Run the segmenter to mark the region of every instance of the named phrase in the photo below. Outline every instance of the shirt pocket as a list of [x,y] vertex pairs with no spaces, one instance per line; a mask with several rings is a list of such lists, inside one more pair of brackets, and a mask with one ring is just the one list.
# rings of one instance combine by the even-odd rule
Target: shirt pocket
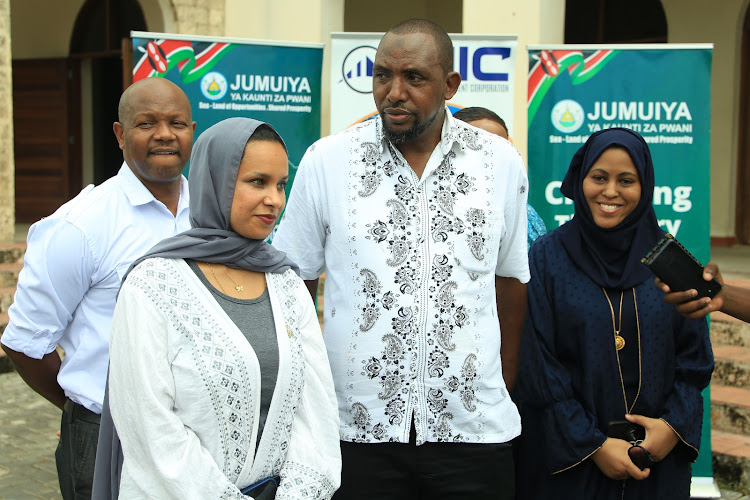
[[491,208],[480,208],[467,200],[456,202],[453,213],[458,223],[459,219],[463,226],[463,232],[455,235],[454,245],[456,262],[459,267],[464,269],[471,274],[493,272],[496,267],[499,249],[505,229],[502,210]]

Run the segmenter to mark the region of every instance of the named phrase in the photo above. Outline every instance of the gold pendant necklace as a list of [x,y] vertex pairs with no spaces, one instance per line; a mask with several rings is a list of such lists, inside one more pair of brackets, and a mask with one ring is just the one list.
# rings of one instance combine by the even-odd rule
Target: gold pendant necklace
[[[236,292],[244,292],[244,285],[240,284],[233,280],[229,274],[225,265],[224,270],[227,277],[234,285]],[[226,291],[216,275],[211,263],[207,263],[210,271],[221,290],[225,295],[228,295]]]
[[233,280],[229,274],[226,265],[224,269],[225,273],[230,280],[234,285],[237,292],[243,292],[245,287],[241,284],[239,284]]
[[640,325],[637,304],[637,297],[634,287],[632,290],[637,330],[638,354],[638,385],[637,392],[631,405],[628,404],[624,380],[622,373],[622,368],[619,355],[619,349],[617,352],[616,350],[617,356],[618,369],[620,378],[626,413],[630,414],[635,406],[640,393],[642,382],[641,346]]
[[620,303],[619,308],[619,324],[620,328],[617,328],[617,324],[615,322],[615,316],[613,306],[609,297],[606,291],[602,288],[604,294],[606,298],[610,308],[612,319],[613,328],[614,334],[615,346],[617,351],[622,350],[625,346],[625,340],[620,334],[622,327],[622,311],[623,297],[624,291],[621,291]]

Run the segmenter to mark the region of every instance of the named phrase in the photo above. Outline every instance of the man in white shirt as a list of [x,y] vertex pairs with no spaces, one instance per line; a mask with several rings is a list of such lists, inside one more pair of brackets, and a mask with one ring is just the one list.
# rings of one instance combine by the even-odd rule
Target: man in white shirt
[[[66,500],[90,498],[99,423],[108,365],[109,332],[117,294],[123,276],[132,262],[159,241],[190,228],[187,182],[182,173],[191,153],[195,127],[188,98],[179,87],[165,79],[151,78],[134,83],[122,95],[113,129],[125,160],[118,174],[97,187],[87,186],[77,197],[60,207],[54,214],[35,223],[29,230],[27,249],[14,303],[9,310],[10,321],[1,339],[3,348],[24,380],[37,392],[63,410],[60,439],[56,455],[61,493]],[[62,361],[55,350],[58,344],[66,355]]]
[[380,499],[447,498],[514,498],[514,474],[510,440],[520,433],[520,418],[508,392],[514,380],[529,276],[526,248],[526,174],[519,155],[508,142],[452,118],[444,105],[457,91],[461,76],[453,70],[453,48],[449,36],[438,26],[426,20],[408,20],[392,28],[381,40],[373,67],[373,94],[380,117],[316,142],[305,154],[297,173],[285,215],[273,243],[297,263],[314,296],[318,277],[325,271],[325,339],[334,377],[340,412],[343,468],[341,488],[334,498]]

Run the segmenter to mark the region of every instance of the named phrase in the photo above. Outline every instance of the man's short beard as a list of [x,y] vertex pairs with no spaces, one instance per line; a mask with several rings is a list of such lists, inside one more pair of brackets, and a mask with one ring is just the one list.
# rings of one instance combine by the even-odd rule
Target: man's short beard
[[380,113],[384,136],[395,146],[411,143],[421,136],[424,132],[434,121],[442,108],[438,108],[434,114],[421,122],[416,121],[410,128],[400,131],[393,130],[387,123],[384,116],[384,112]]

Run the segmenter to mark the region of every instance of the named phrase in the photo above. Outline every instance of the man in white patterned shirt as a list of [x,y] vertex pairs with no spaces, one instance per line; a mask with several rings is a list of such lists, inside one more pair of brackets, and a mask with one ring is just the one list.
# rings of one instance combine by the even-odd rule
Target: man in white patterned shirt
[[373,93],[380,117],[314,143],[302,159],[283,220],[273,242],[301,267],[301,274],[314,295],[318,278],[325,271],[325,338],[334,377],[340,411],[343,471],[337,499],[504,498],[514,498],[514,469],[509,441],[520,433],[520,417],[507,391],[514,381],[529,275],[526,248],[526,173],[519,155],[507,141],[453,119],[444,104],[457,92],[461,77],[453,69],[453,48],[449,36],[438,26],[426,20],[407,20],[392,28],[381,40],[374,63]]

